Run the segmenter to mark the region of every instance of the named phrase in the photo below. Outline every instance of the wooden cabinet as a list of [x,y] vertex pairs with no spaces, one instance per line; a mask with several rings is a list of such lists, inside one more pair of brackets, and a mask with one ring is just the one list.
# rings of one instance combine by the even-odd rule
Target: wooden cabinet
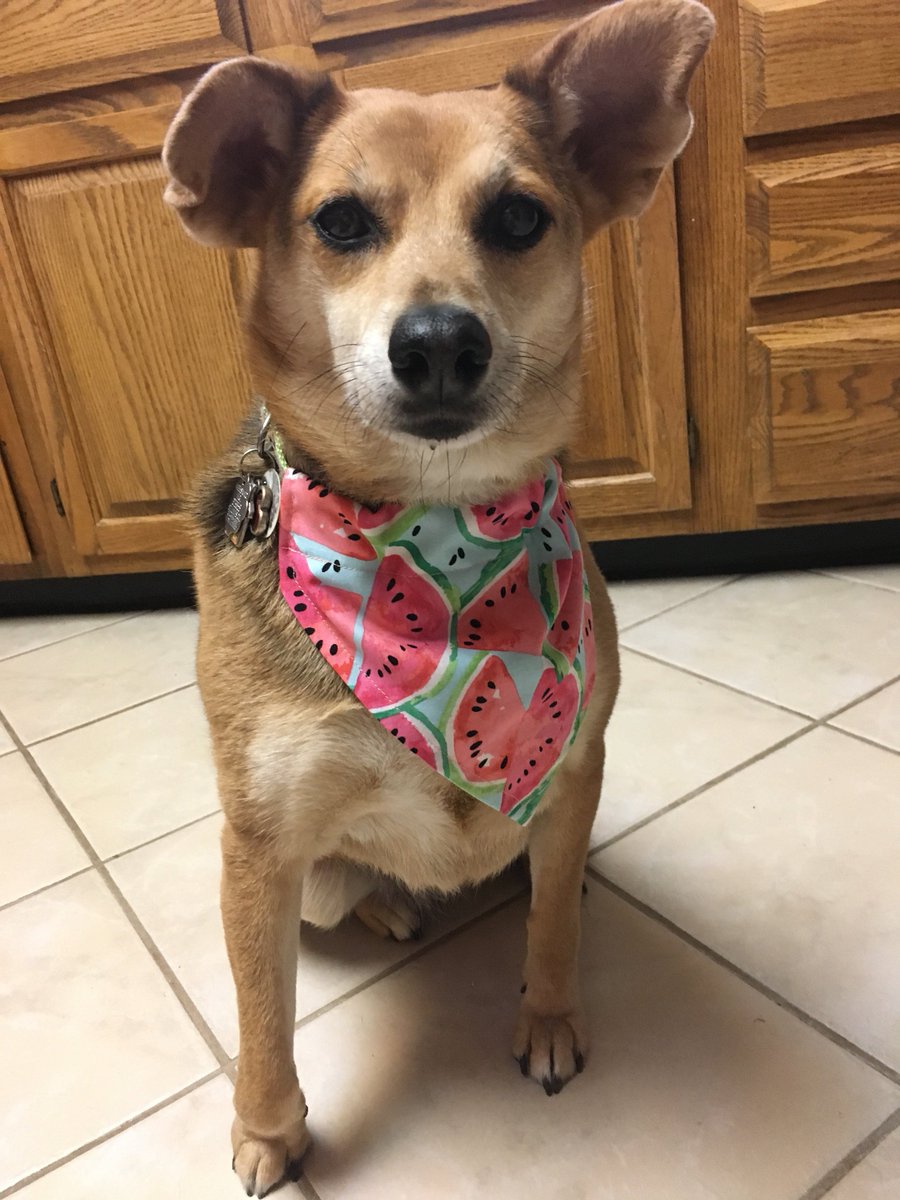
[[[719,34],[691,90],[697,121],[693,140],[642,219],[600,233],[586,249],[585,421],[571,457],[574,498],[592,536],[609,539],[900,515],[900,29],[894,0],[708,0],[718,19]],[[207,64],[248,49],[267,58],[330,70],[348,87],[400,86],[423,92],[490,85],[566,21],[596,6],[587,0],[147,0],[133,4],[17,1],[7,13],[0,60],[0,349],[0,531],[0,578],[163,569],[188,563],[179,499],[198,465],[228,438],[251,393],[237,328],[246,260],[193,246],[162,205],[158,149],[181,99]]]

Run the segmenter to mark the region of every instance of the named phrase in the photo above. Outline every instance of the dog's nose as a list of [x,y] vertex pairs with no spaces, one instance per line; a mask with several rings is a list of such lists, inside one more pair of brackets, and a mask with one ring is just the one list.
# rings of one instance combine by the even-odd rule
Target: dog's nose
[[430,305],[411,308],[395,321],[389,340],[388,353],[394,375],[417,403],[428,409],[468,398],[485,375],[492,353],[492,345],[487,329],[471,311],[452,305]]

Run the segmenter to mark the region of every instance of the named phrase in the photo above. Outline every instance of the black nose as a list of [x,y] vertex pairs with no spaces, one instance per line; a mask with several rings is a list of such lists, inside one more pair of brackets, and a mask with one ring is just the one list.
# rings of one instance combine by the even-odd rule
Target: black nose
[[431,305],[411,308],[395,322],[389,339],[388,354],[395,376],[421,409],[448,408],[468,398],[485,375],[492,353],[491,341],[486,328],[471,311],[452,305]]

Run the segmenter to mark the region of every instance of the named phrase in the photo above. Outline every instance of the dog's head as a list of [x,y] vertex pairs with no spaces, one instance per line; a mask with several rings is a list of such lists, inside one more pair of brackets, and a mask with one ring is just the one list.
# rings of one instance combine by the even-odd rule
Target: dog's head
[[288,440],[324,466],[334,486],[365,499],[479,500],[519,482],[538,460],[564,445],[577,415],[581,311],[580,255],[584,238],[605,222],[640,213],[691,130],[686,88],[712,34],[713,18],[696,0],[621,0],[569,27],[491,90],[424,96],[389,90],[342,91],[325,76],[298,72],[252,58],[229,61],[210,70],[189,96],[169,132],[163,155],[171,180],[165,194],[194,238],[213,245],[258,247],[261,259],[247,330],[257,384]]

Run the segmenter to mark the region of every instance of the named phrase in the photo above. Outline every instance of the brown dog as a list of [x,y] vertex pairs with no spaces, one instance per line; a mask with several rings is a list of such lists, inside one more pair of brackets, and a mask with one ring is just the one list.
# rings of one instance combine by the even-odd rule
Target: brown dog
[[[252,58],[213,67],[189,97],[169,132],[163,159],[172,179],[165,195],[193,236],[210,244],[259,248],[259,268],[245,329],[256,383],[283,438],[287,460],[359,502],[446,505],[485,503],[543,474],[547,457],[563,448],[579,412],[582,241],[603,223],[640,213],[691,130],[686,88],[712,34],[713,18],[696,0],[622,0],[571,26],[492,90],[423,97],[396,91],[343,92],[324,76],[298,73]],[[577,737],[531,824],[522,827],[462,791],[398,746],[359,704],[303,632],[279,593],[276,543],[256,539],[236,550],[225,536],[226,510],[243,453],[258,437],[255,415],[227,453],[202,479],[194,500],[195,571],[201,617],[198,675],[213,737],[225,826],[222,911],[239,1006],[241,1044],[233,1141],[236,1171],[249,1194],[261,1196],[293,1172],[307,1145],[306,1109],[292,1054],[297,935],[300,918],[329,928],[354,908],[378,932],[410,937],[416,922],[410,906],[382,890],[379,880],[395,880],[409,892],[451,891],[494,874],[527,850],[533,880],[524,993],[513,1045],[523,1069],[553,1093],[582,1068],[586,1048],[576,975],[582,871],[600,786],[606,727],[619,683],[614,618],[602,577],[589,563],[599,676]],[[412,387],[388,347],[399,320],[423,307],[468,323],[486,347],[449,406]]]

